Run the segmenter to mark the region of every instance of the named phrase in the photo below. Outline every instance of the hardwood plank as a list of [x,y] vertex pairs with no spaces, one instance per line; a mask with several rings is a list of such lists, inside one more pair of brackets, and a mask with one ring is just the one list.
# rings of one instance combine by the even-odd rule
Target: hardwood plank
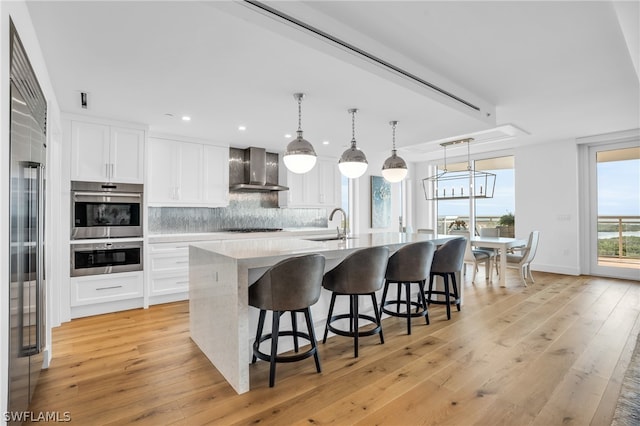
[[461,312],[453,311],[451,320],[446,319],[444,306],[430,306],[431,325],[415,320],[411,337],[406,334],[406,321],[393,317],[384,319],[385,344],[381,346],[377,337],[361,339],[360,358],[352,358],[352,339],[336,335],[319,349],[324,372],[316,374],[312,360],[278,365],[276,387],[268,388],[268,363],[259,362],[251,367],[251,392],[238,396],[190,339],[187,301],[74,320],[53,330],[53,360],[49,370],[43,371],[29,411],[70,411],[73,424],[171,424],[176,425],[225,424],[426,424],[610,424],[620,386],[640,329],[640,282],[536,273],[536,285],[520,286],[517,271],[509,270],[507,289],[493,284],[464,282],[465,302]]

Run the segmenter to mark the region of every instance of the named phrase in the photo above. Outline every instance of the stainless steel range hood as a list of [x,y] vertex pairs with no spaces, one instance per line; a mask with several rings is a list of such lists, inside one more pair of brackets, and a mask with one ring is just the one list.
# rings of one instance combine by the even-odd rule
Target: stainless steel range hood
[[245,149],[230,148],[229,161],[230,172],[229,177],[230,187],[230,191],[251,191],[256,192],[279,191],[289,190],[289,187],[278,185],[278,154],[272,153],[267,153],[264,148],[250,147]]

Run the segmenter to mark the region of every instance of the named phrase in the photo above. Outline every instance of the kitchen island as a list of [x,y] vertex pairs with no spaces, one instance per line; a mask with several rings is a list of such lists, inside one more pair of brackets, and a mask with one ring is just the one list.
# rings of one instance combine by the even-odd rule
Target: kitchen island
[[[250,344],[253,331],[249,326],[248,286],[254,282],[270,267],[282,260],[294,256],[320,252],[326,259],[326,270],[333,268],[349,254],[359,249],[378,246],[387,246],[392,252],[409,243],[428,240],[440,245],[452,237],[436,238],[426,234],[387,233],[357,234],[345,240],[327,240],[323,241],[299,238],[279,238],[235,240],[192,244],[189,248],[189,297],[191,338],[238,393],[249,391],[249,364],[251,356]],[[327,309],[322,309],[320,315],[314,312],[314,322],[324,324]]]

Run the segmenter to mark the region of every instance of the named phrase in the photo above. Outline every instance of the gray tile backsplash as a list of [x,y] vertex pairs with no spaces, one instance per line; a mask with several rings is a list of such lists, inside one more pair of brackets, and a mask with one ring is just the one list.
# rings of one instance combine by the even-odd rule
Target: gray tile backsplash
[[278,192],[256,193],[249,193],[231,192],[229,196],[229,206],[221,208],[171,207],[149,207],[148,228],[150,234],[163,234],[213,232],[234,228],[287,228],[328,227],[327,209],[317,208],[302,209],[288,208],[282,209],[278,208]]

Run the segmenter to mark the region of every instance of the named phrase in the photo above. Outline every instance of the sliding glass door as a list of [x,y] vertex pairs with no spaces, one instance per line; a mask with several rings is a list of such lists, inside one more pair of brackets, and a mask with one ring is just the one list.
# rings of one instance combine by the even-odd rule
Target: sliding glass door
[[589,147],[590,177],[590,195],[591,199],[589,241],[590,268],[591,274],[624,278],[640,279],[640,148],[637,142],[631,143]]

